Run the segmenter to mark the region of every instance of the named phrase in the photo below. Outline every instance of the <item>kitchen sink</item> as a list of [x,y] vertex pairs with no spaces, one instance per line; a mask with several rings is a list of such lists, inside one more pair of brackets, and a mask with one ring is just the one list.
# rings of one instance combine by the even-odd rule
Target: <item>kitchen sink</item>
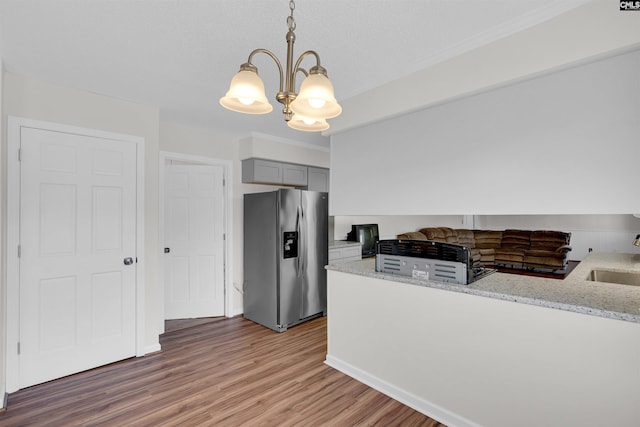
[[590,273],[587,279],[593,281],[627,285],[640,286],[640,273],[636,273],[622,272],[598,269],[593,269]]

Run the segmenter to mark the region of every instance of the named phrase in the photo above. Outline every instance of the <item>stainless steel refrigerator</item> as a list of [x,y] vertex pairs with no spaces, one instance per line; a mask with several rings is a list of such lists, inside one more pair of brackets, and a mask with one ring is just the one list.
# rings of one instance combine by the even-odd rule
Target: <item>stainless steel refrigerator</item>
[[326,314],[326,272],[324,268],[328,261],[328,193],[290,189],[281,189],[275,192],[244,194],[244,268],[243,303],[244,317],[279,332],[283,332],[289,327],[308,319]]

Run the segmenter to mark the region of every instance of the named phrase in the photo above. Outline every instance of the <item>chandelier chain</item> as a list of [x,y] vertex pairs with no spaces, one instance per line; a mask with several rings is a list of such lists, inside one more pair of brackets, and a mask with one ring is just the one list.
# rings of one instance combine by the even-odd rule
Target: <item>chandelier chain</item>
[[294,20],[293,13],[295,9],[295,4],[293,0],[290,0],[289,3],[290,12],[290,16],[287,17],[287,23],[289,31],[295,31],[296,27],[295,18]]

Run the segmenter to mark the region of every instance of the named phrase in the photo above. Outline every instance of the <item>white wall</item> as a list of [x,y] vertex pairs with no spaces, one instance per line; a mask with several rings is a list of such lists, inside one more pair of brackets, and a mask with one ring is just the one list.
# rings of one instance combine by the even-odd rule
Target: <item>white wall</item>
[[359,215],[540,214],[620,214],[640,211],[640,200],[637,184],[640,180],[638,136],[640,132],[640,81],[637,76],[640,65],[640,49],[547,75],[332,136],[331,147],[331,215]]
[[[4,65],[0,59],[0,272],[0,301],[6,301],[6,283],[5,250],[6,222],[5,224],[6,212],[6,195],[4,189],[6,178],[6,150],[5,121],[3,111]],[[0,324],[0,400],[1,398],[0,407],[4,407],[4,399],[6,387],[6,361],[5,357],[6,329],[6,317],[5,304],[0,302],[0,319],[4,319]]]
[[[143,137],[145,141],[145,311],[145,347],[156,348],[158,343],[156,300],[158,229],[157,219],[158,215],[158,182],[157,178],[158,164],[158,146],[159,112],[157,108],[112,98],[56,85],[11,73],[5,71],[3,95],[5,120],[8,115],[77,126]],[[2,133],[4,137],[2,148],[6,150],[6,134]]]
[[329,149],[317,145],[299,142],[259,133],[253,133],[249,136],[241,139],[238,143],[240,160],[252,157],[259,158],[276,160],[325,168],[330,167],[330,162]]

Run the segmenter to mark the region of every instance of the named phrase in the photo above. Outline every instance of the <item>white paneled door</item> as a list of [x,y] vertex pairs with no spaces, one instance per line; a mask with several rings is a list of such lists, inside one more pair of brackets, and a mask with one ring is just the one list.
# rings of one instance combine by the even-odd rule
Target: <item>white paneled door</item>
[[165,173],[165,319],[191,318],[220,316],[224,315],[224,224],[223,181],[224,171],[222,166],[198,165],[166,165]]
[[62,132],[22,127],[20,139],[20,306],[19,359],[21,388],[133,356],[136,352],[136,149],[134,143]]

